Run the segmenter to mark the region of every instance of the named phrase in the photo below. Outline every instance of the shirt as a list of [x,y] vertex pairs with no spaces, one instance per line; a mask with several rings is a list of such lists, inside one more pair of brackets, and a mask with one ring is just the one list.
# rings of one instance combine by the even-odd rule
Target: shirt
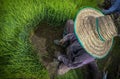
[[108,14],[116,12],[120,13],[120,0],[111,0],[111,2],[112,6],[107,10],[106,10],[101,11],[105,14]]
[[94,58],[87,53],[80,44],[77,39],[74,33],[69,33],[71,34],[68,34],[65,36],[63,38],[65,42],[70,41],[70,44],[67,48],[67,55],[62,55],[60,59],[63,63],[72,69],[76,68],[81,67],[95,60],[95,58]]

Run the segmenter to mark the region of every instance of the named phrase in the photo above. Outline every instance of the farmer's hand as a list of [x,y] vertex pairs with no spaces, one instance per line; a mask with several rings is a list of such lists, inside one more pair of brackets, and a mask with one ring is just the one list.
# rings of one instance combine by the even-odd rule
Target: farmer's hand
[[62,45],[63,45],[65,41],[66,40],[62,39],[59,41],[61,46]]

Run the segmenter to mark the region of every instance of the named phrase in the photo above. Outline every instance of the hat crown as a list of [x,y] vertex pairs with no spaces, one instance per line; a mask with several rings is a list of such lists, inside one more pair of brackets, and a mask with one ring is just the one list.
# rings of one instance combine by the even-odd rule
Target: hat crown
[[100,33],[104,39],[104,40],[108,41],[106,40],[110,40],[114,37],[117,36],[117,29],[112,19],[109,15],[100,17],[97,18],[98,22],[98,26],[100,30]]
[[103,16],[95,18],[96,17],[89,16],[88,18],[89,22],[91,25],[92,26],[93,26],[94,33],[97,34],[100,40],[105,41],[111,40],[113,37],[117,36],[117,29],[112,19],[108,14],[107,16]]

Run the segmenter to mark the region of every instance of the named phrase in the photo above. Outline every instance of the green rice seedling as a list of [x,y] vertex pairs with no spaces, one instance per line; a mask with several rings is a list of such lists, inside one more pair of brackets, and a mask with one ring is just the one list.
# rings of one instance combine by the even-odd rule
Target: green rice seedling
[[46,16],[47,17],[45,19],[50,23],[55,25],[59,25],[63,23],[68,19],[74,17],[72,15],[72,11],[75,9],[76,5],[75,4],[70,2],[71,1],[65,0],[60,0],[58,4],[58,1],[54,0],[53,0],[48,3],[46,4],[48,5],[47,8],[48,13],[46,13],[50,15]]
[[66,75],[60,76],[62,75],[58,76],[57,75],[57,79],[69,79],[67,78],[72,79],[83,79],[83,76],[80,70],[76,69],[78,70],[72,70],[65,74]]
[[[24,0],[19,1],[13,0],[9,0],[5,1],[2,1],[3,3],[1,7],[4,12],[3,13],[4,17],[0,16],[0,19],[1,17],[2,21],[0,21],[0,29],[1,27],[0,36],[0,56],[3,61],[1,61],[0,76],[0,78],[4,79],[5,78],[25,78],[29,79],[27,78],[47,79],[49,79],[48,74],[44,67],[43,67],[38,59],[37,55],[34,54],[34,49],[32,49],[32,47],[29,41],[29,36],[30,32],[33,28],[35,26],[43,19],[44,15],[44,8],[41,6],[43,6],[40,2],[39,0],[34,1],[34,0],[29,1],[29,0],[24,1]],[[5,11],[5,15],[4,13]]]

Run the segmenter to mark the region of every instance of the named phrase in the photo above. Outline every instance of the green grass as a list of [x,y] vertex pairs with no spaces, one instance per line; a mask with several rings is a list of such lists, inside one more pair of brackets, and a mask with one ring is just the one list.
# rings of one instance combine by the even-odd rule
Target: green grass
[[[31,31],[36,27],[36,25],[42,21],[46,21],[50,24],[57,26],[63,24],[64,24],[67,19],[74,19],[74,18],[80,7],[87,6],[91,6],[96,7],[96,0],[0,0],[0,79],[10,78],[14,79],[19,78],[23,78],[27,79],[31,78],[40,79],[49,79],[48,73],[47,71],[40,62],[38,56],[36,55],[34,50],[31,44],[29,39]],[[59,78],[62,79],[64,79],[64,77]]]
[[79,70],[81,69],[74,69],[76,70],[71,70],[67,73],[61,76],[57,76],[57,79],[83,79],[83,75],[81,71]]
[[44,79],[48,79],[48,74],[44,67],[41,65],[40,61],[38,61],[37,55],[34,54],[34,50],[33,50],[31,45],[29,41],[29,36],[31,29],[43,19],[44,10],[42,6],[43,6],[40,1],[37,1],[37,2],[33,0],[29,1],[30,0],[23,1],[25,0],[18,1],[14,0],[10,0],[4,1],[5,0],[1,1],[1,3],[3,5],[0,5],[3,13],[1,14],[0,21],[0,29],[1,27],[0,36],[0,62],[1,60],[0,65],[0,77],[3,78],[35,78]]

